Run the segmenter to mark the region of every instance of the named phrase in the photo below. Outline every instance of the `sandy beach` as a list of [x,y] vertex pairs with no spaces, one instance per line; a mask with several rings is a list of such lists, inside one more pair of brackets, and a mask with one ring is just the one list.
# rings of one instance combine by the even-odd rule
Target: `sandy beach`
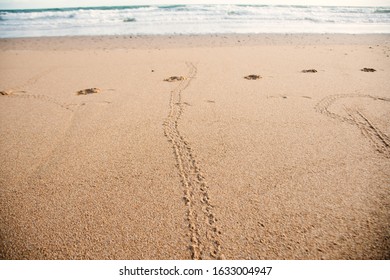
[[390,259],[390,35],[268,35],[134,36],[68,37],[0,39],[0,259],[354,259]]

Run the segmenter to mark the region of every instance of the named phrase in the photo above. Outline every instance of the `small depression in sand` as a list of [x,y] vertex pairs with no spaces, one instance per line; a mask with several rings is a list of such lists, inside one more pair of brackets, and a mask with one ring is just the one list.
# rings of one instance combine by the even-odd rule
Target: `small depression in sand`
[[186,79],[185,77],[181,76],[171,76],[171,77],[164,79],[164,81],[171,82],[182,81]]
[[99,93],[102,91],[98,88],[87,88],[89,89],[85,89],[77,91],[77,95],[85,95]]
[[256,80],[261,79],[261,76],[259,75],[252,74],[244,77],[244,78],[248,80]]

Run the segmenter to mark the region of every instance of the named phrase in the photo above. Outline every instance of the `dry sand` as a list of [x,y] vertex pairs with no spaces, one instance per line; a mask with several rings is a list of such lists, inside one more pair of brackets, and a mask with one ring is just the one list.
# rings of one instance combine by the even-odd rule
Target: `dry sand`
[[[0,258],[5,259],[312,259],[390,259],[390,35],[221,35],[217,36],[77,37],[14,39],[0,40],[0,217]],[[362,68],[374,68],[376,72],[363,72]]]

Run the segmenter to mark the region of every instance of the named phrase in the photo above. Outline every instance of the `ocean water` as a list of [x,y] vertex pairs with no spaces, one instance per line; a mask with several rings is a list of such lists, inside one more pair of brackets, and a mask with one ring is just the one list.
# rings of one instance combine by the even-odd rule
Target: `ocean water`
[[175,5],[171,6],[131,6],[80,8],[68,8],[29,10],[0,10],[0,38],[48,36],[91,35],[124,35],[167,34],[207,34],[230,33],[346,33],[351,34],[374,33],[390,33],[390,7],[331,7],[309,6],[281,6],[259,5]]

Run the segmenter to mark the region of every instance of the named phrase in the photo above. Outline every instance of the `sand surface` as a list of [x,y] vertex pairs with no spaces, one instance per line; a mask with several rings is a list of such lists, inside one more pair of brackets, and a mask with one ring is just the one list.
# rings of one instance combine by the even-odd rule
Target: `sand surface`
[[[221,35],[217,36],[76,37],[0,39],[0,258],[5,259],[390,259],[390,35]],[[363,72],[362,68],[374,68],[376,72]]]

